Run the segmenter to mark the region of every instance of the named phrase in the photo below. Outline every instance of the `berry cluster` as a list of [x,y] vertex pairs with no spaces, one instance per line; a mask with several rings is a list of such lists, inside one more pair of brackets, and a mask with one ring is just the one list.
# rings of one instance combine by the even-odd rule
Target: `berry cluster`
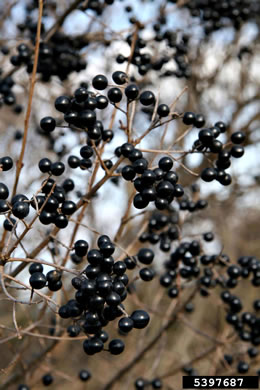
[[[76,241],[74,246],[75,254],[80,257],[87,256],[88,265],[79,277],[73,278],[71,282],[75,290],[75,298],[70,300],[64,305],[60,307],[59,312],[60,317],[65,319],[73,317],[74,323],[67,328],[68,334],[72,337],[77,337],[82,331],[89,336],[83,343],[83,348],[87,355],[91,355],[100,352],[104,349],[104,344],[109,338],[108,333],[102,329],[110,322],[125,315],[118,323],[118,329],[124,334],[128,334],[133,328],[142,329],[148,325],[150,319],[148,314],[142,310],[135,310],[130,316],[126,315],[125,309],[122,303],[127,297],[127,291],[126,287],[129,281],[126,271],[136,265],[134,261],[128,258],[124,261],[115,261],[112,256],[115,250],[115,247],[107,235],[101,235],[97,242],[99,249],[94,249],[88,250],[88,243],[84,240],[80,240]],[[121,339],[113,339],[109,342],[108,349],[111,354],[118,355],[124,351],[125,345]],[[151,263],[153,258],[149,250],[144,249],[138,253],[138,259],[140,262]]]
[[[209,35],[213,32],[222,28],[232,26],[236,29],[239,30],[243,23],[251,20],[255,20],[257,14],[259,14],[260,9],[259,0],[234,0],[230,1],[222,0],[193,0],[184,4],[183,7],[189,9],[190,13],[193,18],[199,18],[204,30],[205,35]],[[175,3],[175,0],[171,0],[169,1]]]
[[[141,209],[147,207],[150,202],[154,202],[155,206],[158,210],[162,210],[168,207],[175,197],[181,197],[184,193],[182,186],[178,184],[178,176],[176,172],[170,169],[173,167],[173,160],[169,157],[164,157],[159,160],[158,167],[152,170],[148,168],[148,163],[147,159],[143,158],[142,152],[137,149],[130,143],[124,143],[121,147],[117,148],[115,152],[117,156],[122,155],[127,158],[132,162],[132,165],[126,165],[122,170],[122,176],[125,180],[132,181],[136,190],[138,191],[134,198],[133,203],[136,208]],[[137,173],[140,176],[136,178]]]

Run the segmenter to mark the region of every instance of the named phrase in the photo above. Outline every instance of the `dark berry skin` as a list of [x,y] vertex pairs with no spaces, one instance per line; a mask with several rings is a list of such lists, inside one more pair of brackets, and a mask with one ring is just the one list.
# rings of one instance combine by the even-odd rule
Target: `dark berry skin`
[[129,101],[130,100],[134,100],[138,97],[139,93],[139,89],[136,84],[132,84],[128,85],[125,89],[125,94]]
[[51,374],[47,374],[42,377],[42,382],[44,386],[48,386],[52,384],[53,380],[53,376]]
[[160,169],[161,169],[165,172],[166,172],[170,171],[173,166],[173,160],[169,157],[164,157],[160,159],[158,164]]
[[142,280],[145,281],[150,281],[154,278],[155,274],[155,273],[152,269],[148,268],[144,267],[146,268],[142,268],[139,272],[139,275]]
[[196,121],[196,117],[194,113],[192,112],[185,112],[183,116],[183,123],[186,125],[194,125],[195,121]]
[[243,143],[246,137],[245,133],[241,131],[238,131],[234,133],[231,136],[231,142],[235,144],[239,144]]
[[243,147],[238,145],[234,145],[231,149],[230,154],[231,152],[231,156],[235,158],[239,158],[243,156],[244,152],[244,148]]
[[214,127],[215,126],[219,128],[221,133],[224,133],[226,131],[227,127],[225,123],[220,121],[216,123],[215,123]]
[[84,382],[90,379],[91,377],[91,375],[89,371],[87,370],[81,370],[79,373],[79,379]]
[[164,104],[160,104],[157,109],[157,113],[159,117],[167,117],[169,114],[170,110],[168,106],[169,105]]
[[211,182],[212,181],[216,178],[217,174],[216,170],[213,168],[205,168],[201,173],[201,177],[203,181],[207,182]]
[[142,105],[147,106],[154,104],[155,104],[155,94],[154,96],[153,92],[149,91],[145,91],[141,93],[140,98],[139,98]]
[[119,103],[121,101],[122,97],[122,93],[120,89],[118,88],[110,88],[107,95],[109,100],[113,103]]
[[54,222],[56,227],[61,228],[59,229],[63,229],[66,228],[68,224],[68,220],[66,216],[62,214],[58,214],[60,215],[56,216]]
[[126,83],[127,78],[127,74],[125,72],[119,71],[115,71],[114,73],[113,71],[112,77],[113,81],[118,85],[122,85]]
[[4,229],[7,231],[12,231],[13,227],[14,228],[16,221],[15,219],[11,218],[7,219],[5,219],[3,225]]
[[127,157],[128,159],[128,157],[133,150],[134,150],[134,146],[132,144],[128,143],[124,143],[120,148],[121,148],[120,151],[120,155],[119,152],[118,148],[116,149],[117,153],[116,152],[117,157],[120,157],[121,153],[124,157]]
[[244,361],[240,361],[237,366],[237,372],[241,374],[243,374],[247,373],[249,369],[249,365],[245,362]]
[[34,272],[31,276],[29,280],[29,282],[32,288],[35,289],[42,289],[46,284],[46,278],[44,274],[40,272]]
[[54,118],[49,116],[47,117],[42,118],[40,122],[40,126],[45,132],[49,133],[53,131],[55,131],[54,130],[56,126],[56,122]]
[[100,90],[105,90],[108,85],[108,81],[106,77],[107,76],[101,75],[96,75],[92,80],[92,84],[95,89]]
[[6,171],[10,170],[13,166],[13,161],[11,157],[7,156],[0,158],[0,169],[2,169],[2,171]]
[[44,158],[40,160],[38,166],[40,170],[42,173],[46,173],[50,171],[51,165],[52,163],[50,162],[52,161],[47,158]]
[[202,128],[205,124],[205,119],[203,115],[201,114],[197,114],[195,117],[194,126],[197,128]]
[[77,241],[76,241],[74,245],[74,249],[77,255],[80,256],[85,256],[87,254],[88,248],[88,243],[84,240],[79,240]]
[[61,162],[54,162],[56,163],[52,163],[50,169],[51,173],[55,176],[60,176],[64,173],[65,169],[65,165]]
[[8,198],[9,194],[9,192],[8,188],[4,183],[0,183],[0,199],[4,200]]
[[150,264],[151,264],[154,258],[154,253],[151,249],[145,248],[141,248],[143,249],[140,249],[137,255],[138,260],[143,264],[149,265]]
[[12,208],[12,211],[13,215],[19,219],[23,219],[29,215],[30,208],[29,203],[21,202],[23,201],[17,201],[19,202],[15,202]]
[[20,384],[17,389],[18,390],[30,390],[30,389],[27,385],[21,384]]
[[80,166],[80,161],[79,157],[71,155],[72,156],[69,156],[68,160],[68,164],[70,167],[74,169]]
[[119,339],[115,339],[111,340],[108,347],[111,354],[115,355],[119,355],[120,354],[124,351],[125,347],[125,345],[123,341]]
[[134,179],[136,175],[135,171],[133,167],[129,165],[125,165],[127,166],[123,167],[122,172],[122,176],[125,180],[130,181]]
[[137,329],[141,329],[145,328],[148,324],[150,320],[148,313],[142,310],[137,310],[133,312],[130,317],[133,321],[134,322],[134,326],[133,327]]
[[148,384],[148,382],[142,378],[137,378],[135,382],[135,389],[138,390],[144,390],[145,388]]
[[155,378],[154,380],[153,378],[151,385],[152,383],[152,388],[155,389],[161,389],[162,387],[162,381],[159,379]]
[[118,325],[119,329],[125,333],[126,333],[130,332],[133,328],[134,324],[133,320],[129,317],[124,317],[119,320]]
[[38,272],[42,273],[43,271],[43,265],[39,263],[32,263],[29,268],[29,272],[32,276],[32,274]]
[[62,214],[68,215],[72,215],[76,210],[76,205],[73,201],[69,201],[69,200],[63,203],[61,211],[64,213]]
[[83,348],[86,354],[90,355],[94,355],[94,354],[102,351],[104,346],[103,342],[97,337],[93,337],[93,338],[85,340],[83,344]]
[[71,101],[69,97],[65,96],[59,96],[55,101],[55,106],[56,110],[60,112],[65,113],[69,111],[71,106]]

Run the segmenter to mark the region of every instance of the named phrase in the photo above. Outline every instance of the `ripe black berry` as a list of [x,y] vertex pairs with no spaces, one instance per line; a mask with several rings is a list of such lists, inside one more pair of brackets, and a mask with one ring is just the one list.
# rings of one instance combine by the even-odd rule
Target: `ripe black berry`
[[13,215],[19,219],[23,219],[28,216],[30,209],[29,203],[28,203],[21,201],[17,201],[19,202],[15,202],[12,208],[12,211]]
[[0,183],[0,199],[4,199],[3,200],[7,199],[9,195],[9,191],[7,186],[3,183]]
[[115,87],[116,88],[111,88],[108,90],[108,94],[107,95],[109,100],[113,103],[117,103],[121,101],[122,97],[122,93],[120,89]]
[[155,104],[155,94],[154,96],[153,92],[149,91],[145,91],[141,93],[140,97],[140,101],[142,105],[147,106],[154,104]]
[[79,373],[79,379],[84,382],[90,379],[91,377],[91,375],[89,371],[84,369],[85,370],[81,370]]
[[126,81],[127,80],[127,76],[126,73],[125,73],[121,71],[116,71],[112,74],[112,78],[115,83],[119,85],[123,85]]
[[92,80],[92,84],[95,89],[100,90],[105,90],[108,85],[108,81],[106,77],[106,76],[99,74],[101,75],[96,75]]
[[133,327],[137,329],[141,329],[145,328],[148,324],[150,320],[148,313],[143,310],[137,310],[133,312],[130,317],[133,321],[134,322],[134,326]]
[[196,121],[196,117],[194,113],[192,112],[185,112],[183,116],[183,123],[187,125],[194,125],[195,121]]
[[29,280],[29,282],[32,288],[35,289],[42,289],[46,284],[46,279],[45,275],[41,272],[34,272],[31,276]]
[[42,118],[40,122],[40,126],[44,131],[48,133],[52,132],[55,128],[56,126],[56,122],[54,118],[49,116]]
[[47,374],[42,377],[42,382],[44,386],[48,386],[52,384],[53,380],[53,376],[51,374]]
[[116,355],[117,355],[121,354],[124,350],[125,346],[124,342],[120,339],[114,339],[112,340],[111,340],[108,347],[111,354]]

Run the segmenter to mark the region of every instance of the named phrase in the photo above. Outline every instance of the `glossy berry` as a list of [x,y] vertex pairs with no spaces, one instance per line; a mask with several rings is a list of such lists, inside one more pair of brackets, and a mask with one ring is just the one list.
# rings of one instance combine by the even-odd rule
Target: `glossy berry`
[[192,112],[185,112],[183,116],[183,123],[186,125],[194,125],[195,121],[196,121],[196,117],[194,113]]
[[127,74],[125,72],[119,71],[115,71],[114,73],[113,71],[112,77],[113,81],[118,85],[122,85],[126,83],[127,78]]
[[126,96],[129,100],[133,100],[137,98],[139,94],[139,89],[136,84],[131,84],[126,87],[124,92]]
[[29,272],[32,276],[32,274],[37,272],[42,273],[43,271],[43,265],[39,263],[32,263],[29,268]]
[[214,124],[216,125],[213,125],[219,128],[221,133],[224,133],[226,131],[227,127],[225,123],[221,121],[218,122]]
[[56,163],[52,163],[50,169],[51,173],[55,176],[61,176],[65,170],[65,165],[61,162],[54,162]]
[[70,110],[71,105],[71,101],[69,97],[67,96],[59,96],[55,101],[55,106],[56,110],[60,112],[65,113]]
[[155,94],[154,96],[153,92],[149,91],[145,91],[141,93],[140,97],[140,101],[142,105],[147,106],[154,104],[155,104]]
[[68,161],[68,165],[72,168],[74,169],[80,166],[80,159],[76,156],[71,155],[70,157],[69,155]]
[[239,158],[243,156],[244,154],[244,149],[243,147],[238,145],[234,145],[231,149],[230,152],[232,157],[233,156],[235,158]]
[[152,380],[151,385],[152,383],[152,388],[155,389],[161,389],[163,385],[162,386],[162,381],[160,379],[156,378]]
[[145,328],[148,324],[150,320],[149,314],[143,310],[137,310],[133,312],[130,317],[133,321],[134,323],[133,327],[137,329],[141,329]]
[[29,280],[29,282],[32,288],[35,289],[42,289],[46,284],[46,280],[47,282],[45,275],[41,272],[34,272],[31,276]]
[[167,117],[169,114],[170,110],[168,106],[169,105],[164,104],[160,104],[157,109],[157,113],[159,117]]
[[81,157],[85,159],[90,159],[88,158],[92,157],[94,152],[92,147],[90,146],[86,145],[82,147],[81,146],[80,153]]
[[108,85],[108,81],[106,77],[106,76],[99,74],[100,75],[96,75],[92,80],[92,85],[95,89],[100,90],[105,90]]
[[44,158],[39,161],[38,166],[39,168],[42,173],[46,173],[50,171],[51,165],[52,163],[50,162],[52,161],[47,158]]
[[83,344],[83,348],[86,354],[90,355],[94,355],[94,354],[102,351],[104,346],[102,340],[97,337],[92,337],[94,338],[86,339]]
[[20,384],[17,389],[18,390],[30,390],[30,389],[27,385],[21,384]]
[[145,388],[148,384],[148,382],[142,378],[137,378],[135,382],[135,389],[138,390],[144,390]]
[[13,166],[13,161],[11,157],[7,156],[0,158],[0,169],[2,169],[2,171],[6,171],[10,170]]
[[0,183],[0,199],[4,199],[3,200],[7,199],[9,195],[9,191],[7,186],[3,183]]
[[85,256],[87,254],[88,248],[89,247],[87,242],[84,240],[79,240],[75,242],[74,247],[75,253],[79,256]]
[[115,87],[116,88],[111,88],[108,90],[108,94],[107,95],[109,100],[113,103],[119,103],[121,101],[122,97],[122,93],[120,89]]
[[54,118],[49,116],[42,118],[40,122],[40,126],[45,132],[49,133],[53,131],[55,131],[54,130],[56,126],[56,122]]
[[66,216],[62,214],[60,214],[55,217],[54,222],[55,226],[61,229],[62,229],[66,228],[68,224],[68,220]]
[[176,298],[178,296],[179,292],[179,290],[177,286],[175,286],[171,287],[168,291],[168,296],[171,298]]
[[47,374],[42,377],[42,382],[44,386],[48,386],[52,384],[53,382],[53,376],[51,374]]
[[13,215],[19,219],[23,219],[29,215],[30,208],[29,203],[28,203],[21,201],[17,201],[19,202],[15,202],[12,208],[12,211]]
[[205,119],[203,115],[201,114],[196,114],[195,117],[194,126],[197,128],[202,128],[205,124]]
[[66,215],[72,215],[76,210],[76,204],[72,201],[71,201],[68,200],[64,202],[61,209],[62,213]]
[[139,275],[142,280],[145,281],[149,281],[153,280],[153,279],[155,275],[155,273],[152,269],[145,267],[146,268],[142,268],[139,272]]
[[115,339],[111,340],[108,347],[111,354],[115,355],[119,355],[120,354],[124,351],[125,347],[125,346],[124,342],[120,339]]
[[243,143],[246,137],[245,133],[241,131],[238,131],[236,132],[231,135],[231,139],[232,143],[236,144],[240,144]]
[[4,229],[7,231],[12,231],[15,225],[16,221],[14,218],[7,218],[9,219],[5,219],[3,225]]
[[84,369],[80,371],[79,374],[79,379],[84,382],[90,379],[91,377],[91,375],[89,371]]
[[136,175],[135,171],[133,167],[129,165],[125,165],[127,166],[123,167],[122,172],[121,171],[122,175],[122,176],[125,180],[130,181],[134,179]]
[[173,166],[173,160],[169,157],[164,157],[160,159],[158,164],[160,169],[161,169],[165,172],[166,172],[170,171]]
[[216,178],[217,174],[216,170],[213,168],[204,168],[202,172],[201,171],[201,176],[202,180],[206,182],[210,182],[214,180]]
[[152,263],[154,258],[154,253],[151,249],[145,248],[141,248],[143,249],[140,249],[137,255],[138,260],[143,264],[144,264],[148,265]]
[[239,361],[238,365],[237,366],[237,372],[241,374],[243,374],[247,373],[249,369],[249,365],[245,362],[243,361]]
[[119,320],[118,325],[119,329],[125,333],[126,333],[130,332],[133,328],[134,327],[134,323],[132,319],[129,317],[124,317]]
[[212,130],[208,129],[201,129],[199,133],[199,139],[204,146],[211,146],[212,143],[214,138],[214,134]]

